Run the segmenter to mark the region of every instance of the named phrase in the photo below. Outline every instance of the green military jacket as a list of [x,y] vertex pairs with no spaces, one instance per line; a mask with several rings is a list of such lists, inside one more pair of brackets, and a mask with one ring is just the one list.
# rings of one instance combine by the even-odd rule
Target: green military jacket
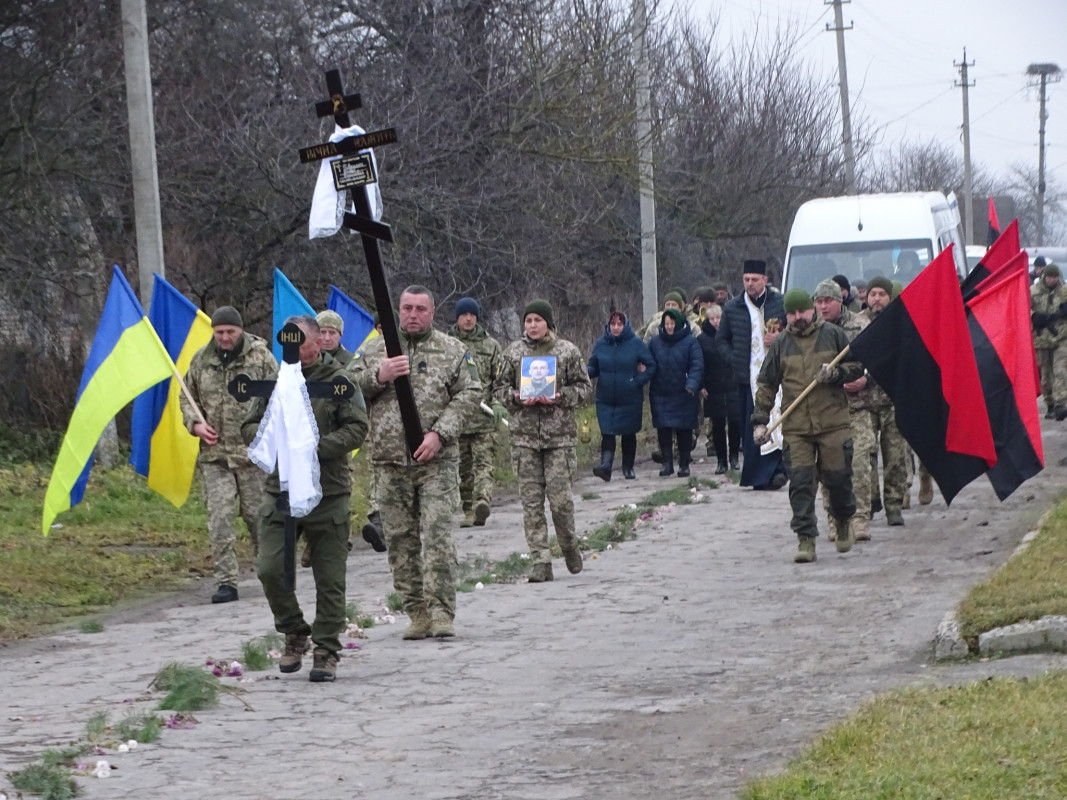
[[[777,336],[768,351],[758,377],[752,424],[767,424],[779,386],[783,389],[782,406],[783,411],[812,383],[822,364],[832,361],[850,343],[843,329],[826,322],[816,313],[813,323],[801,332],[788,325],[783,334]],[[841,384],[857,379],[863,374],[863,366],[857,361],[844,360],[837,365],[840,375],[834,384],[817,384],[804,400],[782,422],[783,435],[819,434],[850,427],[848,400]]]
[[[207,462],[224,462],[230,467],[249,465],[246,445],[242,437],[241,427],[248,409],[230,395],[227,388],[232,379],[242,373],[254,380],[266,379],[277,373],[278,365],[266,341],[248,332],[243,332],[237,355],[224,364],[217,344],[212,339],[192,357],[185,379],[192,396],[208,423],[219,435],[218,443],[210,446],[200,441],[199,460]],[[184,424],[190,432],[199,419],[183,392],[180,401]]]
[[[352,489],[352,475],[349,454],[362,446],[368,431],[369,421],[363,398],[358,391],[345,402],[337,403],[330,397],[310,399],[319,437],[316,453],[319,461],[321,490],[324,498],[349,493]],[[301,368],[305,381],[331,381],[337,374],[343,374],[343,366],[323,351],[316,362]],[[268,399],[257,397],[251,401],[241,428],[243,440],[247,446],[253,441],[268,404]],[[280,492],[278,473],[276,469],[265,482],[265,491],[276,494]],[[271,376],[277,378],[277,369]]]
[[[1051,290],[1046,286],[1043,277],[1030,286],[1031,308],[1031,314],[1038,313],[1053,315],[1058,314],[1062,303],[1067,302],[1067,287],[1060,280]],[[1043,350],[1056,348],[1067,339],[1067,318],[1058,320],[1052,323],[1055,333],[1047,327],[1034,328],[1034,348]]]
[[[502,361],[502,347],[493,337],[489,336],[482,325],[478,323],[472,332],[463,332],[456,324],[448,331],[449,335],[463,342],[477,366],[482,389],[480,401],[491,407],[493,400],[493,385],[501,369]],[[469,418],[463,434],[477,434],[495,431],[497,424],[494,418],[480,409]]]
[[[503,367],[494,385],[494,397],[508,409],[510,416],[510,431],[513,445],[537,449],[549,449],[575,446],[577,441],[575,409],[587,402],[591,389],[591,384],[582,355],[576,346],[549,331],[543,339],[534,342],[525,336],[507,347],[503,354]],[[559,396],[554,404],[523,405],[518,398],[521,376],[522,357],[554,356],[556,360],[556,391]]]
[[341,345],[340,345],[332,351],[326,351],[342,368],[348,365],[351,361],[354,355],[351,351],[349,351]]
[[[868,326],[869,320],[864,314],[852,311],[848,307],[843,307],[841,314],[834,324],[845,332],[849,342],[853,341],[860,332]],[[851,411],[868,409],[868,397],[871,392],[871,386],[875,386],[871,378],[867,375],[868,387],[854,393],[847,393],[849,407]],[[884,396],[884,392],[880,393]]]
[[[481,394],[477,366],[462,342],[435,329],[425,334],[412,335],[400,330],[401,348],[411,364],[410,379],[423,430],[437,432],[443,446],[436,458],[440,460],[459,460],[458,438],[463,432],[470,416],[476,413]],[[414,464],[408,451],[395,390],[392,382],[382,384],[377,381],[378,368],[386,355],[384,338],[376,337],[355,354],[347,369],[366,399],[371,424],[370,441],[372,463],[404,466]]]

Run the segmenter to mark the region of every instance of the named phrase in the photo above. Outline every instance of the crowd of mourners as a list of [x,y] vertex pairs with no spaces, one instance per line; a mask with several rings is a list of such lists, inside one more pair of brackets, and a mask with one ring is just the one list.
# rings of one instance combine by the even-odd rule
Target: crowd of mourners
[[[213,549],[216,588],[212,603],[238,600],[235,520],[238,510],[251,536],[259,579],[285,644],[279,670],[296,673],[314,645],[313,682],[334,680],[344,625],[346,560],[350,545],[353,449],[369,450],[370,508],[361,536],[388,558],[395,587],[409,621],[404,640],[454,637],[456,554],[452,531],[454,514],[463,512],[461,527],[484,526],[492,513],[494,443],[507,430],[522,508],[531,584],[554,580],[549,518],[567,571],[579,574],[584,565],[573,500],[579,409],[594,397],[601,444],[592,474],[610,482],[620,448],[622,480],[636,480],[635,466],[647,395],[660,478],[689,477],[701,435],[713,470],[759,492],[788,488],[798,564],[816,561],[816,498],[821,485],[829,538],[842,553],[871,538],[870,521],[884,510],[887,525],[903,526],[915,474],[919,475],[919,504],[933,501],[933,482],[897,430],[891,400],[849,353],[849,342],[884,311],[901,289],[883,276],[852,282],[843,275],[826,276],[811,294],[800,288],[782,293],[769,284],[766,263],[747,259],[741,269],[741,291],[733,296],[725,283],[698,289],[690,300],[681,288],[668,291],[658,312],[636,329],[624,311],[612,310],[587,359],[576,345],[558,335],[553,307],[541,298],[525,304],[520,338],[504,348],[485,331],[482,306],[472,297],[459,299],[447,335],[435,328],[436,300],[429,289],[414,284],[401,292],[395,314],[401,353],[390,357],[381,337],[368,339],[355,354],[340,345],[345,323],[333,310],[289,320],[303,331],[299,368],[306,382],[329,382],[345,375],[357,389],[342,400],[312,394],[307,401],[318,432],[314,467],[322,498],[295,521],[302,549],[300,564],[311,569],[316,585],[316,615],[309,625],[284,574],[285,489],[276,471],[268,476],[249,459],[276,424],[266,397],[243,406],[226,389],[238,374],[259,381],[280,378],[279,367],[265,341],[245,331],[239,311],[224,305],[212,314],[213,339],[191,359],[182,404],[186,427],[201,440],[198,466]],[[1067,297],[1058,268],[1047,264],[1032,288],[1033,316],[1048,416],[1067,419],[1066,323]],[[407,436],[395,385],[407,381],[418,410],[423,439],[413,444]]]

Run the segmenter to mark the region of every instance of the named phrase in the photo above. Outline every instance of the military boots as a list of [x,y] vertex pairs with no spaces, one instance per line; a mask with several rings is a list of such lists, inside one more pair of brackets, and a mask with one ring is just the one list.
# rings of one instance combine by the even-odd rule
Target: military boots
[[816,555],[815,538],[812,537],[798,536],[798,550],[794,557],[794,563],[810,563],[816,561]]
[[288,633],[285,637],[285,648],[279,662],[279,671],[283,673],[293,673],[299,671],[302,665],[302,657],[309,650],[309,643],[307,634],[301,633]]

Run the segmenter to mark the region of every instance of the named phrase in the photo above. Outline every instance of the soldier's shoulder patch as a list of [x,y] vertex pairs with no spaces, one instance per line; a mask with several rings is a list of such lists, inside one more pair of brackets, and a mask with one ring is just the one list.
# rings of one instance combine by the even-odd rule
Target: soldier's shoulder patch
[[353,360],[354,361],[359,359],[362,357],[363,353],[362,349],[358,349],[353,355],[352,361]]
[[464,357],[468,365],[475,366],[475,362],[472,356],[468,353],[466,353]]

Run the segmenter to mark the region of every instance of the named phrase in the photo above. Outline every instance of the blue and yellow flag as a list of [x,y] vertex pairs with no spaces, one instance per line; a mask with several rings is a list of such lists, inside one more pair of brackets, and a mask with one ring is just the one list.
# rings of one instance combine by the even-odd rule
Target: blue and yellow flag
[[316,313],[312,307],[288,279],[279,269],[274,269],[274,276],[273,321],[272,332],[272,350],[276,360],[280,364],[284,360],[281,346],[277,339],[277,334],[284,325],[286,319],[292,316],[308,315],[315,316]]
[[[191,487],[199,446],[199,439],[189,433],[183,421],[179,400],[181,389],[178,379],[172,375],[139,396],[134,402],[131,429],[131,463],[137,473],[146,477],[148,486],[179,508],[186,501]],[[148,318],[181,375],[187,372],[193,355],[211,340],[212,332],[210,318],[157,273]]]
[[370,334],[375,333],[373,322],[373,316],[336,286],[330,285],[330,292],[327,302],[327,308],[335,312],[343,319],[344,329],[340,342],[343,347],[351,352],[355,352],[361,348]]
[[175,368],[162,343],[144,314],[139,302],[121,272],[116,265],[104,308],[83,373],[75,407],[52,472],[43,507],[42,532],[47,535],[56,516],[81,501],[90,470],[93,451],[108,422],[128,403],[148,388],[169,376]]

